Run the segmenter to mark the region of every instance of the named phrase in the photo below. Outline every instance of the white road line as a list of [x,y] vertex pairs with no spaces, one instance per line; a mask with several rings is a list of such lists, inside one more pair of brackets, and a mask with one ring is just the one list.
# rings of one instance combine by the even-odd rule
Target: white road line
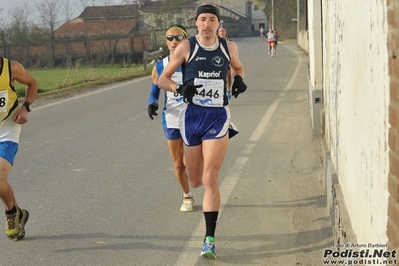
[[[256,146],[256,143],[260,138],[265,130],[280,102],[285,95],[283,92],[278,99],[276,99],[268,109],[249,139],[245,147],[240,154],[233,166],[229,171],[220,187],[221,201],[221,205],[218,218],[220,218],[223,212],[225,206],[241,175],[241,174],[245,167],[253,150]],[[195,265],[200,257],[201,244],[204,238],[205,226],[205,222],[201,219],[198,223],[189,239],[185,248],[182,252],[177,261],[175,266],[180,266]],[[286,47],[298,54],[299,60],[293,75],[284,90],[285,91],[290,90],[298,75],[300,67],[302,63],[302,59],[298,52],[293,49]]]

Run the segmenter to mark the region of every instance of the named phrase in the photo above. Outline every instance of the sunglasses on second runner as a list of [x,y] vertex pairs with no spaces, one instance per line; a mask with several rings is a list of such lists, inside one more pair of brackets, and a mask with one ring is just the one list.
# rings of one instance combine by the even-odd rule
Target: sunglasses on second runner
[[181,41],[185,39],[186,38],[182,35],[169,35],[165,38],[169,41],[172,42],[173,40],[174,39],[178,41]]

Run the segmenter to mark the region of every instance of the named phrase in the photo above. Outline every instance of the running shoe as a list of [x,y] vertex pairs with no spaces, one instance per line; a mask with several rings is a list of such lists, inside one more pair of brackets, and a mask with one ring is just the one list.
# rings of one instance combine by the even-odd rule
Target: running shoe
[[[9,239],[17,241],[23,239],[25,235],[25,225],[27,222],[29,218],[29,212],[26,210],[17,208],[17,211],[15,215],[9,216],[6,215],[6,234]],[[22,217],[23,218],[19,219],[20,214],[20,210],[22,213]]]
[[211,259],[215,259],[216,260],[217,258],[215,250],[215,238],[211,236],[207,236],[204,243],[203,244],[202,253],[201,251],[201,256]]
[[194,201],[193,197],[186,197],[184,198],[183,199],[183,203],[180,208],[180,211],[185,212],[192,212],[193,210],[193,205]]

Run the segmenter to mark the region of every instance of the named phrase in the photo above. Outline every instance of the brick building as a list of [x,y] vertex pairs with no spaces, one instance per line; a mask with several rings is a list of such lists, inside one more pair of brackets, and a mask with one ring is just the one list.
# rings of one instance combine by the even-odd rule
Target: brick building
[[117,5],[113,6],[92,6],[86,7],[79,17],[64,24],[54,32],[58,41],[56,51],[57,55],[85,57],[89,58],[95,55],[100,55],[111,58],[111,60],[119,54],[128,55],[137,52],[142,52],[150,47],[150,35],[140,31],[140,22],[139,5]]

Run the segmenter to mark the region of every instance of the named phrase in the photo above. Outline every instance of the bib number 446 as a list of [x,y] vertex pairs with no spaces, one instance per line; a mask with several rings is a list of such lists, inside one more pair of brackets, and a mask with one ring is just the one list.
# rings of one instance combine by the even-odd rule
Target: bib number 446
[[203,89],[197,94],[203,97],[215,98],[216,99],[220,97],[218,90],[213,91],[212,89],[208,90]]

